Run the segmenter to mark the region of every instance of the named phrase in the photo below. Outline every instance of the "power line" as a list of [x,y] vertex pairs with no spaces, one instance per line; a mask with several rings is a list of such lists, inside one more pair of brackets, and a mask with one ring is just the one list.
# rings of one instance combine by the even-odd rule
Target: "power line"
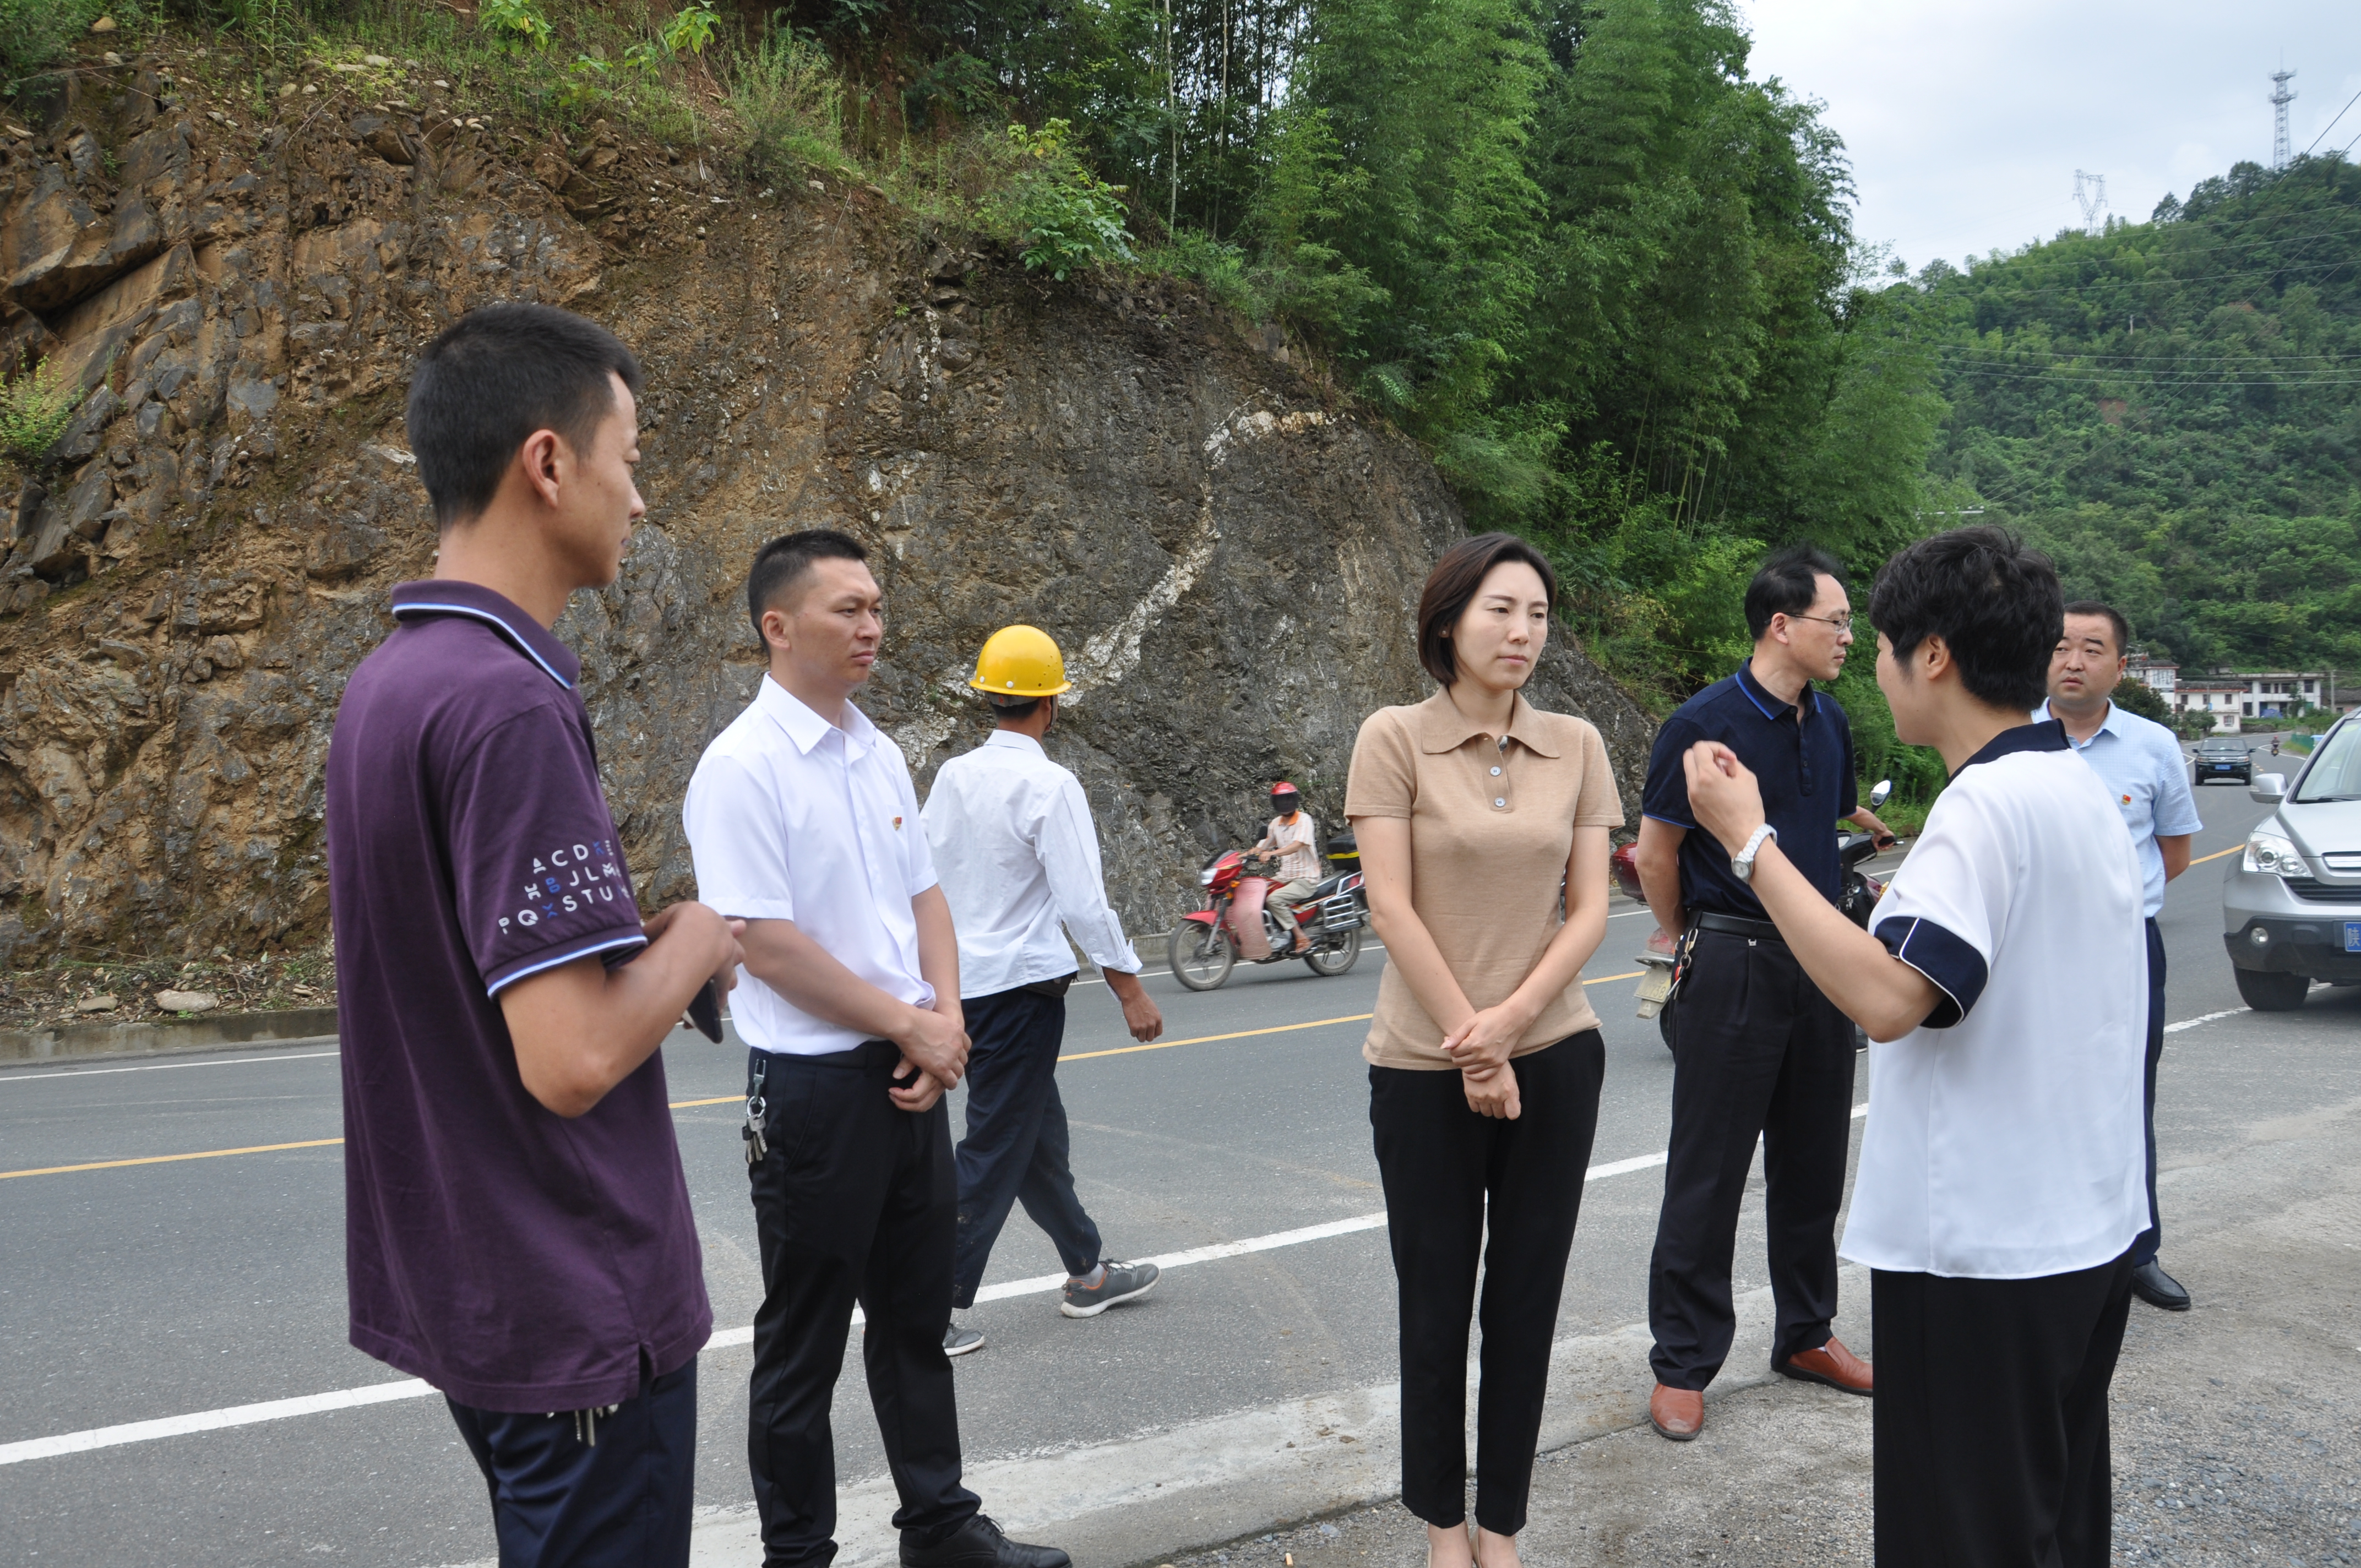
[[2305,148],[2305,156],[2309,156],[2327,133],[2353,106],[2355,103],[2361,103],[2361,92],[2356,92],[2356,95],[2338,112],[2315,137],[2315,141]]
[[2319,362],[2328,364],[2361,362],[2361,354],[2328,355],[2284,355],[2261,353],[2244,355],[2179,355],[2168,351],[2141,355],[2019,348],[2005,345],[1995,348],[1976,345],[1938,343],[1930,345],[1938,353],[1960,355],[2004,355],[2069,360],[2125,360],[2138,363],[2164,361],[2194,365],[2211,364],[2242,366],[2262,360],[2276,363]]
[[2075,293],[2105,286],[2130,287],[2178,286],[2334,270],[2361,265],[2361,261],[2350,258],[2305,265],[2278,264],[2197,277],[2161,276],[2103,277],[2079,283],[2020,290],[1982,290],[1971,294],[1960,290],[1960,297],[1991,298],[2022,298],[2061,293]]

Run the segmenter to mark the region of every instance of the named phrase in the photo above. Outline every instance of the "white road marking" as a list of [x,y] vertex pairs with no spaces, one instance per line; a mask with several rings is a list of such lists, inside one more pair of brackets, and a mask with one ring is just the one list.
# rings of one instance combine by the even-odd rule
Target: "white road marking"
[[[0,1444],[0,1466],[104,1448],[434,1395],[437,1391],[419,1379],[408,1379]],[[1383,1211],[1315,1225],[1146,1259],[1167,1270],[1382,1228],[1387,1218]],[[1062,1288],[1066,1276],[1054,1274],[988,1286],[978,1291],[979,1303]],[[1605,1179],[1665,1165],[1668,1155],[1661,1152],[1589,1167],[1585,1180]],[[751,1344],[752,1327],[718,1332],[708,1343],[708,1350]],[[2239,1007],[2167,1025],[2167,1032],[2178,1032],[2249,1011]],[[1866,1103],[1852,1107],[1853,1119],[1866,1117]]]
[[23,1073],[0,1070],[0,1084],[46,1079],[83,1077],[119,1073],[269,1063],[337,1056],[337,1049],[216,1061],[173,1062],[107,1069],[84,1069],[33,1073]]

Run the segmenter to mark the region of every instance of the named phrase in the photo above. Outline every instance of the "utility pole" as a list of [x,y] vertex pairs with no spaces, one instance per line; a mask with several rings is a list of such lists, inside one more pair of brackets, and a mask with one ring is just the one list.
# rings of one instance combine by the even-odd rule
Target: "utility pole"
[[2275,108],[2275,130],[2273,165],[2274,170],[2284,169],[2291,159],[2291,144],[2289,127],[2288,105],[2298,96],[2286,84],[2297,73],[2283,67],[2270,77],[2275,84],[2275,91],[2268,100]]
[[2084,213],[2086,235],[2096,235],[2102,231],[2102,215],[2107,207],[2104,174],[2092,174],[2077,170],[2075,173],[2074,198]]

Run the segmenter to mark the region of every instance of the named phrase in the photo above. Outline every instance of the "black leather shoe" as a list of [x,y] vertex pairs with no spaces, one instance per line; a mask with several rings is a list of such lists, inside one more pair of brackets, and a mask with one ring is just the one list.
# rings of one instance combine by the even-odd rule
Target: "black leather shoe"
[[2191,1308],[2191,1299],[2186,1288],[2161,1269],[2158,1264],[2152,1261],[2136,1268],[2132,1276],[2132,1288],[2140,1299],[2157,1308],[2170,1311],[2186,1311]]
[[932,1547],[915,1545],[909,1530],[902,1533],[899,1554],[904,1568],[1071,1568],[1068,1552],[1055,1548],[1010,1541],[990,1518],[977,1513],[949,1539]]

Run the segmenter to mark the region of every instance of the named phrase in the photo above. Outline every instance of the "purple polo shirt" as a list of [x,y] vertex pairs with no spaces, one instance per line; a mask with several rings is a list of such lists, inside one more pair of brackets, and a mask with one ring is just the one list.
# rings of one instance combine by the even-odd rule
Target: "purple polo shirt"
[[573,1121],[551,1113],[524,1089],[497,994],[510,982],[590,954],[619,962],[646,944],[602,789],[575,655],[510,600],[477,585],[428,580],[392,590],[397,630],[353,672],[338,711],[326,764],[326,827],[342,1036],[351,1343],[473,1408],[538,1413],[619,1403],[693,1357],[709,1336],[712,1317],[659,1053]]

